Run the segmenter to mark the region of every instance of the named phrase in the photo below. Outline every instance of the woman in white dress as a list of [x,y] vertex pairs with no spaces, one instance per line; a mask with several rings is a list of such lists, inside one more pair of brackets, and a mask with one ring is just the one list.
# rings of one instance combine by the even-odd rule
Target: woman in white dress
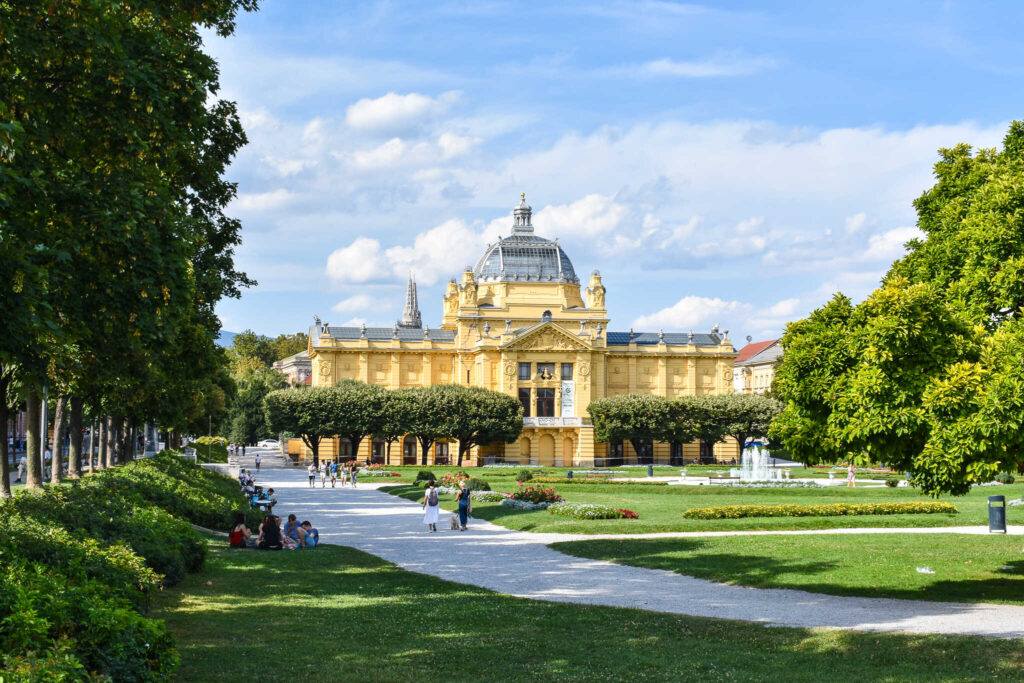
[[422,504],[425,511],[423,523],[428,525],[429,532],[437,532],[437,523],[439,519],[439,497],[433,481],[430,479]]

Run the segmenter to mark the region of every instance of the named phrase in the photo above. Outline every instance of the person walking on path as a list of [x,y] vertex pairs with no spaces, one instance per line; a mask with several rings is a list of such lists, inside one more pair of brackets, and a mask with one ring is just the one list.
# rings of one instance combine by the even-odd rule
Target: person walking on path
[[243,459],[246,455],[246,445],[244,442],[241,447],[242,453],[242,454]]
[[332,489],[336,487],[337,473],[338,467],[336,461],[332,461],[329,466],[329,471]]
[[307,468],[308,477],[309,483],[309,488],[315,488],[315,483],[316,469],[313,463],[310,463]]
[[339,466],[340,474],[340,483],[343,488],[347,484],[348,476],[348,467],[347,463],[343,463],[343,464]]
[[455,497],[458,502],[458,511],[460,523],[460,531],[467,531],[468,517],[471,511],[471,500],[470,491],[466,488],[466,484],[465,480],[459,480],[459,490]]
[[27,466],[27,462],[25,454],[22,454],[18,460],[17,469],[17,476],[16,483],[20,483],[24,479],[26,472]]
[[353,461],[351,469],[350,479],[352,488],[357,488],[357,483],[358,471],[359,467],[358,463]]
[[439,499],[437,491],[434,481],[430,480],[428,483],[428,487],[424,497],[422,506],[425,512],[423,520],[424,524],[428,525],[429,532],[437,532],[437,523],[439,519]]
[[319,468],[319,474],[322,488],[326,488],[327,466],[326,461],[321,461]]
[[855,487],[855,481],[856,473],[854,464],[851,459],[849,463],[846,482],[846,487]]
[[260,454],[256,453],[254,460],[256,471],[258,473],[260,472],[260,468],[261,458]]

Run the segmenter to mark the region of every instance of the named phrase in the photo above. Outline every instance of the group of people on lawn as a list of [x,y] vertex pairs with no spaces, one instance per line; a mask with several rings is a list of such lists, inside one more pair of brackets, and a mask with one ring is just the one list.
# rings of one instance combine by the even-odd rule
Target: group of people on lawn
[[239,512],[229,533],[229,546],[233,548],[254,548],[268,550],[293,550],[315,548],[319,540],[319,531],[307,520],[299,523],[295,514],[290,514],[282,529],[281,518],[270,513],[266,515],[260,525],[255,540],[252,532],[245,523],[245,515]]
[[327,462],[322,460],[318,467],[311,463],[307,468],[310,488],[315,488],[315,483],[318,473],[322,488],[326,488],[326,483],[329,477],[332,488],[336,488],[336,483],[340,475],[342,487],[349,483],[356,488],[358,479],[359,464],[353,460],[339,465],[336,461]]

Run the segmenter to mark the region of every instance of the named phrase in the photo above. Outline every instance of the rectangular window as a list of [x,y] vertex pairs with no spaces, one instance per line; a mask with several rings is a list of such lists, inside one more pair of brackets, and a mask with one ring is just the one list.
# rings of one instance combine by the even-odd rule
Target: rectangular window
[[537,400],[536,398],[537,409],[536,413],[537,417],[554,417],[554,396],[555,390],[552,388],[541,388],[537,390]]
[[384,442],[380,441],[372,441],[371,460],[372,463],[383,463],[385,459],[386,447]]
[[571,381],[573,378],[573,363],[561,363],[561,379],[567,381]]
[[537,366],[538,371],[538,375],[543,379],[553,379],[555,370],[554,363],[538,363]]
[[339,456],[349,458],[353,455],[352,450],[352,445],[349,440],[345,439],[340,442],[339,447],[340,451]]
[[449,465],[449,445],[446,443],[437,443],[435,446],[435,465]]
[[530,406],[531,400],[531,390],[527,388],[528,389],[519,389],[518,394],[520,403],[522,404],[524,417],[529,417],[531,414]]
[[531,363],[525,362],[520,362],[518,365],[518,376],[519,380],[523,380],[528,381],[531,377]]

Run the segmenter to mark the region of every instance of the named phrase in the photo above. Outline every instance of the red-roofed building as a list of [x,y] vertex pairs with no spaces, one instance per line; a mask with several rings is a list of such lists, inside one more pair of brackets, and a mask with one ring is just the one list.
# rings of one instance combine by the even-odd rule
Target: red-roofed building
[[735,393],[756,394],[762,395],[769,391],[774,377],[775,362],[782,356],[783,350],[777,339],[757,342],[752,342],[741,348],[734,363],[733,375],[734,389]]

